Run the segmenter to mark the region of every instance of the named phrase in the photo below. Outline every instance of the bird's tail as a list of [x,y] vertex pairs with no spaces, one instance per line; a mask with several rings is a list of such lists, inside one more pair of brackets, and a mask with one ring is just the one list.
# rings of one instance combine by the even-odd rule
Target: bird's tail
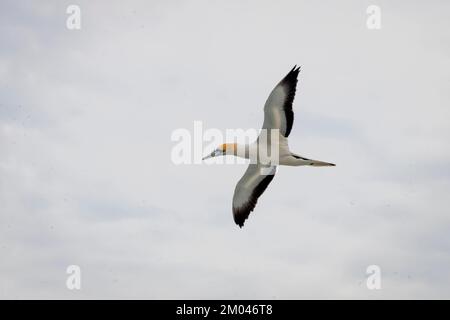
[[316,160],[307,160],[310,162],[306,165],[321,167],[328,166],[335,166],[335,164],[322,161]]
[[298,166],[302,166],[303,165],[320,167],[329,166],[335,166],[335,164],[327,162],[316,160],[306,158],[296,154],[291,153],[292,157],[296,159],[292,162],[296,162],[292,165]]

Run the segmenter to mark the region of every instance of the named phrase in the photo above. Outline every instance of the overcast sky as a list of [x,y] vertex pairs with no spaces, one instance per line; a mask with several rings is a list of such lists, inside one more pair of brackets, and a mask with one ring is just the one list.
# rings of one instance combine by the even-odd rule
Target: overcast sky
[[[262,298],[266,299],[334,298],[450,298],[450,89],[450,1],[159,1],[2,1],[0,8],[0,298],[210,298]],[[295,63],[302,66],[294,107],[295,120],[290,139],[291,150],[304,156],[336,163],[334,168],[281,167],[242,230],[232,220],[231,201],[235,185],[247,167],[243,165],[176,165],[171,162],[172,132],[182,127],[192,131],[195,120],[202,121],[204,129],[260,128],[263,120],[263,105],[270,91]],[[79,264],[82,274],[82,290],[66,289],[66,267]],[[366,288],[366,267],[378,264],[382,274],[381,291]],[[81,9],[81,30],[68,30],[66,7],[76,3]],[[381,30],[368,30],[366,8],[373,3],[381,8]]]

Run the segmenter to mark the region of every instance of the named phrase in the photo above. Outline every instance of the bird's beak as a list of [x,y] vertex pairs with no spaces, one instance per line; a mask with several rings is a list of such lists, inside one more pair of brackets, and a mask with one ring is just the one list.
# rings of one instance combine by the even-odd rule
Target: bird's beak
[[219,150],[217,149],[215,150],[208,155],[202,158],[204,159],[201,160],[204,160],[214,157],[221,155],[223,153]]
[[213,157],[212,154],[210,154],[202,158],[202,160],[205,160]]

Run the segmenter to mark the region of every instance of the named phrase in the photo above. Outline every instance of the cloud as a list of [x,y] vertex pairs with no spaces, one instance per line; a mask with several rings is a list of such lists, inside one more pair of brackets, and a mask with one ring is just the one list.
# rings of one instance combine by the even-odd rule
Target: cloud
[[[421,2],[381,3],[383,29],[371,32],[365,28],[366,5],[356,2],[321,5],[287,0],[282,6],[267,2],[140,2],[79,2],[82,14],[82,29],[74,32],[65,28],[65,3],[13,1],[1,3],[0,96],[0,297],[5,298],[288,298],[449,298],[450,291],[448,227],[449,151],[446,144],[450,133],[448,107],[449,47],[441,41],[448,36],[447,4],[441,1],[423,11]],[[294,152],[337,163],[336,168],[281,168],[243,230],[236,228],[231,217],[231,195],[246,166],[175,166],[170,160],[172,131],[181,127],[192,131],[194,120],[202,120],[205,128],[260,128],[263,119],[262,106],[271,89],[295,63],[303,66],[294,107],[296,119],[289,143]],[[78,264],[82,271],[82,291],[69,291],[65,286],[67,265]],[[373,263],[382,269],[382,291],[366,289],[366,268]]]

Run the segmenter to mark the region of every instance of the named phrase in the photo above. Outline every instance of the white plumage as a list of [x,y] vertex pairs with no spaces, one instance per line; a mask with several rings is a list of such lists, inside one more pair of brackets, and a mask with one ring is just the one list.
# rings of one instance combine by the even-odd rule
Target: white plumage
[[[240,146],[236,144],[223,144],[203,159],[217,156],[229,154],[253,160],[242,177],[237,184],[234,193],[232,206],[234,221],[241,227],[255,207],[258,199],[265,190],[274,177],[277,165],[294,166],[310,165],[311,166],[334,166],[334,164],[316,160],[309,159],[293,153],[289,150],[288,137],[291,131],[294,119],[294,115],[292,106],[295,95],[298,75],[300,71],[300,67],[294,67],[275,87],[272,91],[267,100],[264,107],[264,122],[262,128],[266,135],[260,135],[256,141],[250,145]],[[267,162],[260,158],[258,154],[270,154],[269,150],[274,150],[279,154],[275,161]],[[272,130],[274,133],[273,137],[271,134]]]

